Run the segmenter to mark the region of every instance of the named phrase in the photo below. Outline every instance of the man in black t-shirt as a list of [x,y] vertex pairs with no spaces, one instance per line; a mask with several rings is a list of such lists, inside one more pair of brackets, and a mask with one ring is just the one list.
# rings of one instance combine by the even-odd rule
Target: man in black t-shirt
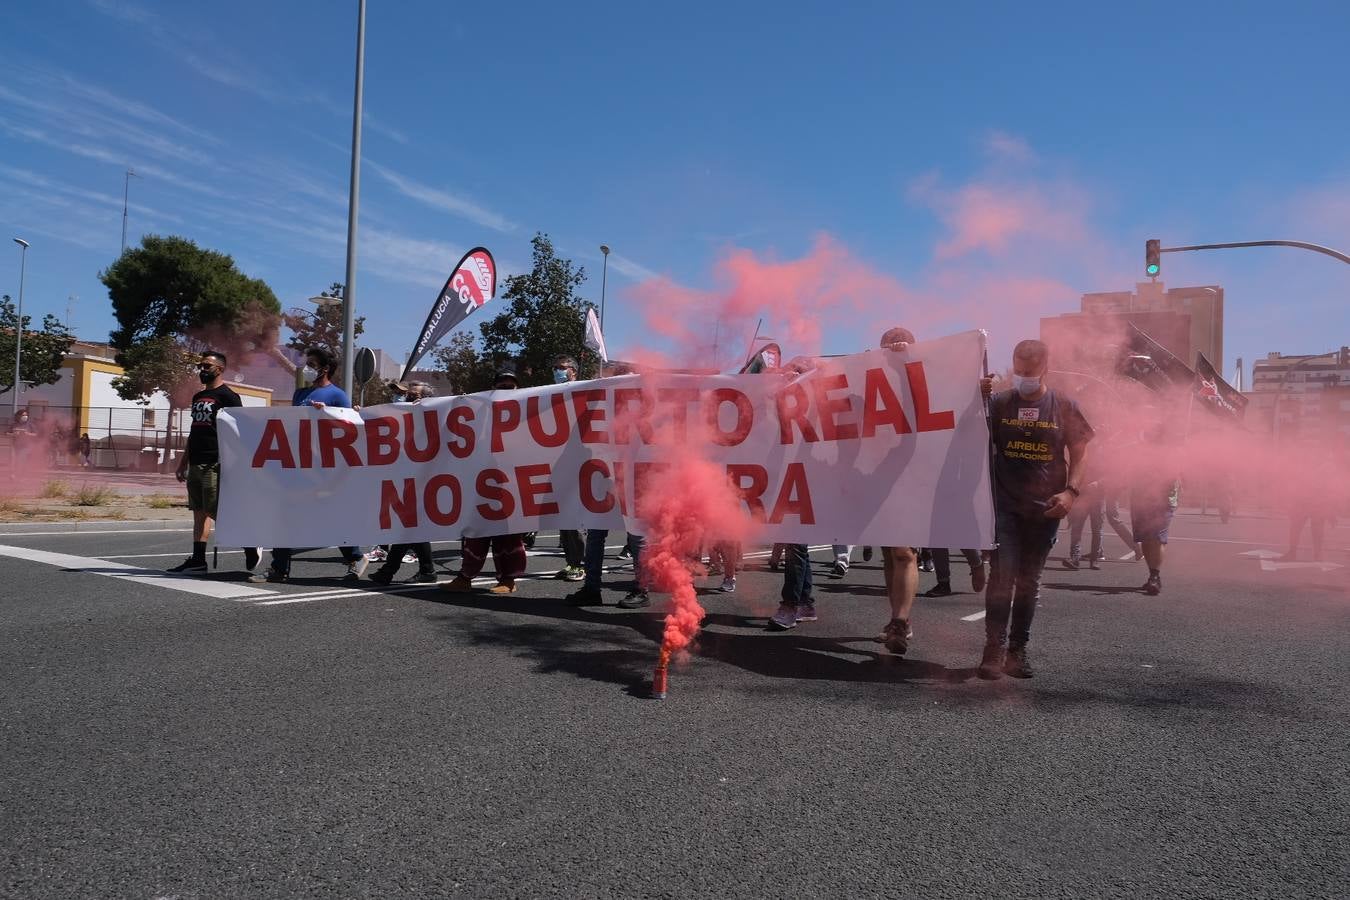
[[[194,515],[194,538],[192,555],[182,563],[167,571],[179,574],[205,574],[208,570],[205,553],[207,542],[217,510],[219,490],[219,449],[216,422],[220,409],[243,406],[240,397],[224,383],[223,377],[227,361],[224,354],[214,351],[206,351],[201,356],[198,366],[198,375],[205,388],[193,396],[191,406],[192,419],[186,450],[180,460],[176,474],[179,482],[187,482],[188,504]],[[245,550],[247,567],[251,569],[257,565],[258,553],[255,547]]]
[[1014,349],[1012,389],[992,396],[992,377],[982,379],[982,392],[988,397],[993,455],[997,547],[986,592],[986,642],[978,672],[981,678],[996,679],[1005,674],[1024,679],[1033,676],[1026,649],[1039,592],[1041,573],[1055,540],[1060,521],[1068,514],[1080,492],[1087,445],[1094,432],[1073,400],[1048,389],[1043,382],[1048,368],[1048,348],[1040,341],[1024,340]]

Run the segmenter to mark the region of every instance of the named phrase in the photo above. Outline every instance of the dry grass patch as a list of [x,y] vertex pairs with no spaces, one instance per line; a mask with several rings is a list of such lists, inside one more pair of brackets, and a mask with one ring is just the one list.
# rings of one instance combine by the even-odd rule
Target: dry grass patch
[[61,480],[52,480],[45,482],[38,496],[45,499],[65,497],[69,491],[69,487],[65,481]]
[[83,485],[71,501],[71,505],[82,507],[106,506],[113,502],[118,495],[106,485]]

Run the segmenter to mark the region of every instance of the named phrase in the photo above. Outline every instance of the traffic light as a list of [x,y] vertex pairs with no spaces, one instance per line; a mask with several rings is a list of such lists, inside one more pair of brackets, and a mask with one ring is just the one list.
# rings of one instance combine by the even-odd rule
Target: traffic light
[[1154,239],[1150,239],[1146,241],[1146,274],[1150,277],[1157,277],[1160,273],[1160,255],[1161,251],[1160,240]]

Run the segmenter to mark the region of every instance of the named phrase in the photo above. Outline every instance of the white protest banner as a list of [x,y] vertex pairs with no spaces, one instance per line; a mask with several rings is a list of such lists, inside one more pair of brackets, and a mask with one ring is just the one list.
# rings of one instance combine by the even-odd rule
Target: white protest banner
[[644,529],[635,516],[635,488],[648,468],[690,453],[724,468],[765,541],[988,548],[994,537],[987,426],[979,390],[984,338],[978,331],[912,345],[905,351],[878,350],[821,360],[808,373],[713,376],[653,373],[379,406],[366,409],[259,408],[223,410],[218,419],[222,466],[217,543],[236,546],[325,546],[397,543],[578,527]]

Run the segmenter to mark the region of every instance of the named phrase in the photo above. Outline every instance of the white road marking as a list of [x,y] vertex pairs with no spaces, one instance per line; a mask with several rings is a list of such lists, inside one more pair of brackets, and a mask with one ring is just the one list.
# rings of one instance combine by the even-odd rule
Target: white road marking
[[984,619],[986,614],[984,609],[973,614],[961,617],[961,621],[972,622]]
[[172,528],[157,528],[141,529],[137,528],[104,530],[71,530],[43,532],[6,532],[0,531],[0,537],[13,538],[21,538],[37,536],[73,536],[119,534],[132,534],[173,533],[191,534],[191,525],[188,523],[183,526]]
[[95,558],[56,553],[28,548],[0,545],[0,555],[37,562],[69,570],[109,576],[128,581],[221,599],[252,599],[266,595],[275,595],[274,591],[228,582],[198,579],[194,577],[175,576],[168,573]]

